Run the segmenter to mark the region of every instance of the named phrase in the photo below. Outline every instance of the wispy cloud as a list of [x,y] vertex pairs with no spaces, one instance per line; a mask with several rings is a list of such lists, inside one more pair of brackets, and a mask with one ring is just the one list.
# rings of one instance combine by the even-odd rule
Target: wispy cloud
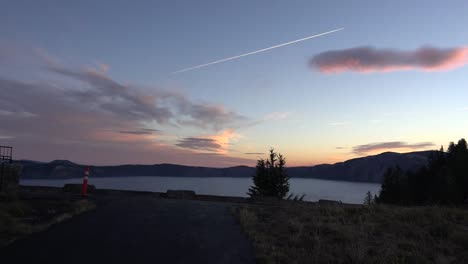
[[265,121],[274,120],[280,120],[287,119],[291,114],[291,112],[273,112],[266,115],[265,115],[264,119]]
[[[217,153],[222,154],[236,132],[230,132],[229,127],[241,127],[245,123],[250,122],[248,118],[219,104],[195,101],[184,94],[158,87],[143,89],[136,85],[118,82],[106,74],[107,66],[100,66],[96,69],[90,68],[70,68],[53,60],[45,51],[42,56],[21,57],[20,65],[26,59],[34,60],[31,64],[37,72],[46,73],[40,81],[20,81],[0,75],[0,123],[9,124],[0,128],[0,135],[16,148],[18,157],[43,160],[60,158],[99,164],[110,164],[134,162],[148,163],[161,162],[175,162],[213,166],[231,162],[250,163],[248,159],[231,157],[226,155],[215,155],[211,158],[205,158],[192,148],[178,148],[175,134],[168,132],[176,128],[196,133],[212,135],[213,147],[223,146]],[[17,59],[16,55],[2,49],[0,44],[0,67],[7,67]],[[161,127],[168,131],[164,135],[152,127]],[[160,140],[159,137],[170,138],[169,141]],[[227,139],[228,143],[221,143]]]
[[189,125],[204,128],[210,128],[216,130],[247,120],[247,118],[232,111],[226,110],[223,106],[214,104],[193,102],[183,95],[162,90],[158,90],[152,94],[144,94],[134,87],[122,84],[112,79],[103,73],[91,70],[73,70],[61,67],[52,67],[51,70],[56,73],[88,84],[92,88],[85,90],[81,90],[75,89],[67,92],[66,95],[69,99],[77,101],[105,111],[111,112],[120,116],[145,121],[150,121],[154,120],[161,124],[168,124],[172,122],[181,125]]
[[424,149],[435,146],[435,144],[431,142],[410,143],[399,141],[395,141],[393,142],[381,142],[355,146],[353,148],[352,152],[359,155],[363,155],[378,151],[385,151],[397,149],[414,150]]
[[7,116],[17,118],[26,118],[35,116],[35,114],[26,111],[18,110],[6,110],[0,109],[0,116]]
[[443,71],[458,68],[468,64],[468,47],[443,48],[439,48],[428,46],[414,50],[406,51],[391,49],[379,49],[365,46],[347,49],[327,51],[316,55],[310,61],[310,65],[314,68],[316,68],[322,72],[331,73],[336,73],[348,71],[361,72],[383,72],[407,70],[438,71]]
[[262,155],[266,153],[261,152],[248,152],[243,154],[248,155]]
[[151,135],[155,133],[160,132],[160,130],[152,129],[141,129],[141,130],[123,131],[119,131],[119,133],[124,134],[142,135]]
[[189,138],[184,138],[179,141],[176,145],[180,147],[185,148],[200,150],[208,150],[212,151],[214,150],[218,150],[222,148],[222,145],[217,142],[213,139],[209,138],[199,138],[187,137]]

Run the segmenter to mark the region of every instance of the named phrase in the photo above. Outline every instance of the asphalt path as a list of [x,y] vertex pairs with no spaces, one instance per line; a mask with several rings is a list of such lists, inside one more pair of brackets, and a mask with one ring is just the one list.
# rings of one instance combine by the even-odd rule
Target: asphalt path
[[78,263],[82,264],[91,263],[124,263],[128,264],[139,263],[212,263],[220,264],[229,263],[254,263],[252,247],[229,211],[230,204],[226,203],[155,198],[148,196],[143,197],[105,198],[96,197],[97,209],[75,217],[67,221],[53,226],[47,230],[17,241],[7,247],[0,249],[0,263]]

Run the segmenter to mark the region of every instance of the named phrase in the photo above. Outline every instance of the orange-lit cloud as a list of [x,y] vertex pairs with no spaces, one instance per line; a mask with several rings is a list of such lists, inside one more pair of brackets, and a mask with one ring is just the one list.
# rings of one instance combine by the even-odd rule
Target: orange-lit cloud
[[101,141],[106,141],[129,142],[136,142],[141,141],[150,143],[150,142],[155,140],[156,136],[152,133],[148,131],[142,130],[138,130],[134,131],[98,131],[93,134],[94,139]]
[[182,148],[192,149],[199,151],[206,151],[214,153],[223,154],[227,153],[231,144],[239,139],[241,136],[236,132],[232,129],[226,129],[214,135],[201,136],[197,137],[187,137],[180,140],[176,145]]
[[228,145],[233,142],[238,140],[241,136],[234,130],[229,128],[230,129],[226,129],[211,137],[213,139],[219,144],[224,146]]
[[329,73],[337,73],[349,71],[365,73],[370,72],[385,72],[409,70],[434,71],[445,71],[458,68],[468,64],[468,47],[448,48],[439,48],[427,46],[411,51],[405,51],[390,49],[378,49],[371,47],[357,47],[348,49],[327,51],[314,56],[310,61],[310,65],[322,72]]

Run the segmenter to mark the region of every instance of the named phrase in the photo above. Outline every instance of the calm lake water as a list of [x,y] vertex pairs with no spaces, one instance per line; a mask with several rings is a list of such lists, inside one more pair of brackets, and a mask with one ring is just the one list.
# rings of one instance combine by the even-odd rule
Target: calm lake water
[[[102,189],[114,189],[144,191],[165,192],[169,189],[188,190],[192,190],[199,194],[217,195],[247,197],[246,193],[252,184],[251,178],[235,178],[219,177],[215,178],[197,177],[120,177],[90,178],[88,183]],[[300,195],[305,194],[304,200],[315,201],[322,199],[338,200],[347,203],[362,204],[367,190],[373,194],[378,192],[380,188],[380,184],[368,183],[360,183],[340,181],[334,181],[315,179],[292,178],[290,181],[290,192]],[[58,180],[28,179],[21,180],[21,184],[25,185],[46,186],[61,187],[67,183],[81,183],[83,179],[77,178],[75,179]]]

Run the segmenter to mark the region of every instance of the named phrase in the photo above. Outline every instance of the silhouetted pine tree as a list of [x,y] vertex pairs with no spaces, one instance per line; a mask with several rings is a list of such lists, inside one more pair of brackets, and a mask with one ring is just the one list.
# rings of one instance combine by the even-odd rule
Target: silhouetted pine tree
[[249,188],[248,194],[252,197],[265,196],[276,197],[282,199],[286,196],[289,191],[289,178],[287,175],[285,166],[286,164],[285,158],[280,154],[275,153],[273,147],[270,151],[269,158],[266,160],[261,159],[257,161],[256,169],[256,173],[253,177],[253,181],[254,185]]
[[448,169],[447,174],[449,174],[450,178],[454,187],[452,191],[454,192],[454,199],[460,202],[465,202],[468,198],[468,148],[467,143],[465,139],[460,139],[457,144],[450,143],[447,154],[447,163]]
[[370,205],[374,203],[374,200],[372,195],[370,191],[369,190],[366,194],[366,195],[364,199],[364,204],[366,205]]
[[401,204],[403,199],[404,184],[403,181],[404,171],[399,167],[394,168],[388,168],[384,175],[384,179],[381,188],[379,197],[379,201],[383,203],[396,204]]

